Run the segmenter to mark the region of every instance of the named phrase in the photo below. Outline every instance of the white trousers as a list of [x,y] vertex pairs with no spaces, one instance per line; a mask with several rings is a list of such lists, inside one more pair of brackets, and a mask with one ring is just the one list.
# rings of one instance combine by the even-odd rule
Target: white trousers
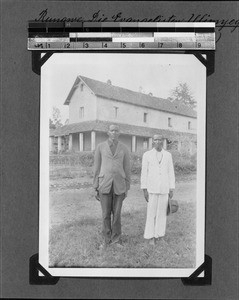
[[161,237],[165,235],[166,227],[167,216],[168,198],[168,194],[155,194],[149,193],[149,199],[147,205],[147,213],[145,229],[144,235],[144,239],[157,238]]

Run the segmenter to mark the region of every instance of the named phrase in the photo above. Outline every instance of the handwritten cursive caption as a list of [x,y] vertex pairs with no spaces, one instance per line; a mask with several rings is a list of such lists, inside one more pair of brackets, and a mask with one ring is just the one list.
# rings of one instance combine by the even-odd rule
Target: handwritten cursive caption
[[216,42],[217,42],[221,39],[222,33],[225,29],[229,29],[232,34],[235,30],[239,28],[239,19],[217,19],[213,18],[210,14],[196,14],[192,13],[188,18],[179,18],[173,14],[168,17],[162,15],[158,15],[152,18],[146,18],[138,19],[131,17],[125,17],[121,11],[111,16],[107,16],[99,10],[93,13],[89,20],[82,17],[70,17],[54,18],[48,15],[48,9],[43,9],[39,14],[35,21],[49,22],[215,22],[216,27],[218,36]]

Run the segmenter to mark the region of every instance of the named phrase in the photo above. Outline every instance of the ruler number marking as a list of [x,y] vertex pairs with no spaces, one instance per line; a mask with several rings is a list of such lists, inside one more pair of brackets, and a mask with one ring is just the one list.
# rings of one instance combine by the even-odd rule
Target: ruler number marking
[[35,43],[35,48],[43,48],[43,44],[42,43],[38,44],[40,43],[36,44]]
[[64,46],[64,48],[70,48],[70,43],[66,43]]
[[85,42],[83,44],[84,49],[85,48],[89,48],[89,43]]
[[178,42],[177,44],[178,48],[182,48],[183,47],[182,43]]

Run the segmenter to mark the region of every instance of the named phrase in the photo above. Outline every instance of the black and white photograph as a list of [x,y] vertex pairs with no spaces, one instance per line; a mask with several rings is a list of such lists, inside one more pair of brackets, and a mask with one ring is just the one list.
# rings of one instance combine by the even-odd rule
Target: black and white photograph
[[204,261],[205,185],[205,143],[206,67],[192,54],[128,53],[56,53],[44,65],[41,70],[40,185],[40,238],[39,261],[49,273],[55,276],[179,277],[189,277]]

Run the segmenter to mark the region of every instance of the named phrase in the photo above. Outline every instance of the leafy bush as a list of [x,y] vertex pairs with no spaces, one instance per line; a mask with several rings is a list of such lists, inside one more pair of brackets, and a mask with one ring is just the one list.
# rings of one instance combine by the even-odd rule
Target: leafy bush
[[[53,155],[50,156],[50,164],[53,165],[79,166],[88,167],[93,167],[94,163],[94,153],[89,151],[90,152],[85,152],[69,153]],[[176,174],[177,173],[181,173],[185,174],[196,171],[197,161],[197,154],[191,155],[187,153],[182,154],[174,149],[169,152],[171,152],[173,159]],[[131,174],[141,174],[142,154],[136,153],[130,153],[131,167]]]
[[54,155],[50,155],[50,164],[55,165],[65,165],[76,166],[78,165],[86,167],[92,167],[94,163],[94,157],[93,152],[84,152],[70,153],[69,151],[69,153]]
[[196,160],[197,156],[196,154],[192,155],[185,153],[181,154],[180,152],[176,151],[169,151],[171,152],[174,164],[175,172],[178,173],[183,173],[185,174],[196,171],[197,162]]
[[140,174],[141,172],[142,156],[141,154],[133,153],[130,154],[131,166],[131,173],[134,174]]

